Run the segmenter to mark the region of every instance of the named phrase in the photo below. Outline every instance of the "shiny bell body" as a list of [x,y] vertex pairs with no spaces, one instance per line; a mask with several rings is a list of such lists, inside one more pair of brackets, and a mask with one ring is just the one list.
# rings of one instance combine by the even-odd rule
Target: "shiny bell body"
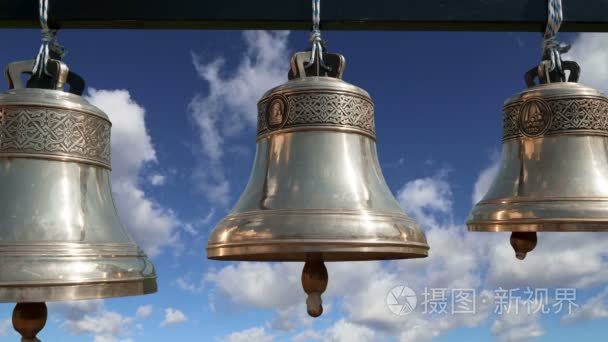
[[0,203],[0,302],[36,302],[101,298],[144,294],[156,291],[156,277],[154,268],[140,249],[133,242],[121,224],[113,201],[110,183],[110,122],[107,115],[80,96],[61,90],[69,72],[64,64],[59,62],[56,89],[23,88],[19,79],[21,72],[31,70],[32,61],[11,64],[7,70],[7,76],[12,88],[0,96]]
[[208,240],[207,255],[212,259],[264,261],[304,261],[313,259],[327,261],[346,261],[427,257],[428,247],[425,236],[414,221],[404,214],[385,183],[377,157],[374,124],[374,105],[368,93],[362,89],[341,80],[344,63],[342,55],[325,55],[334,59],[332,76],[308,76],[304,66],[311,53],[297,53],[292,59],[289,82],[267,91],[258,102],[258,124],[256,153],[252,173],[247,186],[231,213],[218,224]]
[[[499,232],[503,231],[520,232],[564,231],[608,231],[608,98],[595,89],[573,82],[556,82],[534,85],[505,101],[503,121],[504,125],[502,159],[498,174],[486,195],[472,210],[467,223],[469,230]],[[579,71],[575,70],[576,79]]]

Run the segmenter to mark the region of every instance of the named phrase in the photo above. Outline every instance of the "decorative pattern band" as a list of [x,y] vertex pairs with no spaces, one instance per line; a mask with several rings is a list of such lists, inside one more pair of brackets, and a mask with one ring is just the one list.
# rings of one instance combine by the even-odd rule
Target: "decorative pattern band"
[[258,104],[258,137],[283,129],[290,129],[304,127],[333,127],[353,129],[364,133],[375,138],[374,114],[374,104],[367,98],[348,93],[314,91],[302,93],[288,94],[276,94],[262,99]]
[[29,106],[5,106],[0,108],[0,159],[4,156],[18,157],[21,153],[30,157],[35,156],[51,159],[74,159],[110,167],[110,122],[98,116],[82,112],[64,109]]
[[608,100],[604,97],[585,96],[575,97],[571,96],[567,98],[531,98],[505,106],[503,114],[503,140],[527,137],[534,137],[561,134],[570,134],[583,133],[593,135],[608,135]]

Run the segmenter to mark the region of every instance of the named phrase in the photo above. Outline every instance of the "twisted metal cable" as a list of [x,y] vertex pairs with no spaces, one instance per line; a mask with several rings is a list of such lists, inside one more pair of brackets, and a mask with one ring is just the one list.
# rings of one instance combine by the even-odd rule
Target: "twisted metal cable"
[[309,67],[314,64],[318,61],[319,66],[323,69],[327,71],[332,69],[326,65],[323,60],[323,41],[321,36],[320,25],[320,0],[312,0],[312,31],[310,37],[310,41],[312,45],[311,57],[310,60],[306,63],[305,68]]
[[46,69],[47,63],[50,57],[49,50],[55,53],[62,59],[67,53],[66,49],[57,42],[57,29],[50,29],[48,25],[48,0],[39,0],[39,17],[41,28],[41,41],[42,43],[34,64],[32,72],[37,75],[41,76],[43,72],[47,75],[49,75]]
[[556,40],[556,36],[560,28],[563,21],[562,5],[561,0],[548,0],[548,18],[547,23],[543,37],[542,50],[543,48],[543,61],[542,63],[548,71],[552,71],[556,69],[562,74],[563,74],[561,63],[561,54],[569,51],[571,45],[567,44],[561,43]]

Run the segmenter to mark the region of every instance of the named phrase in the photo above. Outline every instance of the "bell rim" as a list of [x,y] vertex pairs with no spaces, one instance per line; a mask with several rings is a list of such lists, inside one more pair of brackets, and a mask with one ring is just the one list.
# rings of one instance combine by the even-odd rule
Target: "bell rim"
[[606,219],[589,220],[573,219],[559,219],[511,220],[508,222],[496,220],[472,221],[467,222],[467,230],[473,232],[608,232],[608,218]]
[[[274,209],[258,211],[247,211],[229,215],[219,222],[209,238],[206,251],[208,259],[251,261],[307,261],[311,255],[321,254],[324,261],[354,261],[396,259],[419,258],[428,256],[429,247],[424,233],[414,221],[402,212],[373,210],[335,209]],[[316,231],[312,236],[308,234],[296,235],[287,227],[298,227],[304,231],[329,217],[335,218],[325,229]],[[353,224],[357,225],[364,221],[365,234],[354,235],[345,233]],[[275,232],[273,236],[245,238],[253,230]],[[239,236],[238,231],[245,232],[244,236]],[[237,235],[224,235],[225,231]],[[287,218],[289,224],[284,223]]]
[[151,277],[144,277],[134,280],[117,280],[93,281],[43,285],[32,285],[22,284],[8,285],[0,284],[0,303],[23,302],[50,302],[63,301],[86,300],[121,297],[136,296],[155,293],[158,291],[157,276]]
[[[575,232],[581,231],[590,232],[608,232],[608,198],[602,197],[562,197],[544,198],[514,197],[510,198],[483,199],[473,208],[466,223],[468,231],[481,232]],[[495,217],[498,212],[505,217],[509,216],[511,211],[515,213],[527,213],[528,217],[508,218],[500,219]],[[585,206],[581,207],[582,202]]]
[[327,262],[362,261],[407,259],[424,258],[428,257],[429,246],[425,243],[418,243],[414,242],[404,243],[371,241],[367,242],[356,241],[320,241],[308,240],[304,242],[299,242],[283,240],[279,241],[267,241],[255,243],[228,244],[208,246],[206,250],[208,259],[215,260],[246,261],[303,262],[312,259],[320,259]]

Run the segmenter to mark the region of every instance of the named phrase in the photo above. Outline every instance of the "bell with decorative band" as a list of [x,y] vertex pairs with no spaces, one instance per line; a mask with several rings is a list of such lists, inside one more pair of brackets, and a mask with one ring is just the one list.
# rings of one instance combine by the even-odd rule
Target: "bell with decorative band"
[[257,261],[306,261],[302,280],[305,291],[309,294],[308,313],[317,317],[322,311],[320,296],[327,284],[327,273],[323,261],[350,261],[419,258],[427,256],[428,247],[425,236],[416,223],[404,214],[386,184],[377,158],[374,125],[374,105],[368,93],[362,89],[343,81],[344,58],[337,54],[324,54],[326,63],[332,68],[326,75],[318,76],[304,65],[310,59],[310,52],[295,53],[291,61],[290,81],[264,93],[258,104],[258,124],[256,153],[253,169],[247,186],[231,213],[220,222],[210,236],[206,255],[211,259]]
[[[134,244],[121,224],[115,207],[110,186],[110,122],[107,115],[81,97],[85,82],[60,61],[50,60],[48,65],[52,72],[53,89],[23,88],[20,77],[22,73],[31,73],[33,61],[11,63],[5,71],[11,88],[0,96],[0,207],[0,302],[17,302],[26,303],[65,300],[75,300],[136,295],[156,292],[156,277],[154,267],[138,246]],[[67,79],[71,92],[62,91]]]
[[564,61],[564,68],[571,71],[568,81],[547,82],[546,77],[538,77],[545,82],[535,86],[534,79],[539,73],[536,68],[529,71],[526,77],[529,88],[507,100],[504,105],[503,122],[504,126],[502,160],[497,176],[486,195],[473,209],[469,216],[467,224],[470,231],[512,232],[511,242],[519,259],[523,259],[535,246],[537,241],[536,232],[599,231],[608,231],[608,98],[595,89],[577,83],[580,71],[577,63]]

